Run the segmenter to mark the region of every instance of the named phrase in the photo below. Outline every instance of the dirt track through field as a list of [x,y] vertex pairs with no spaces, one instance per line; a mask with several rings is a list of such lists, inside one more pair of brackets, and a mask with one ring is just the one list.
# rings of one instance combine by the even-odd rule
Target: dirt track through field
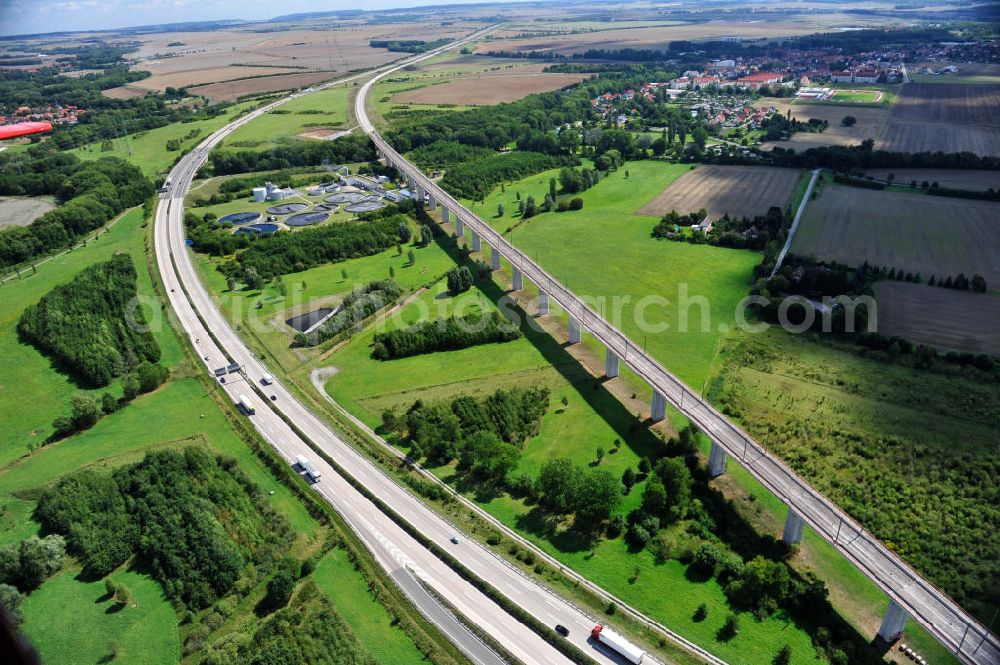
[[651,201],[636,212],[641,215],[661,216],[673,210],[685,214],[705,208],[711,221],[717,219],[727,213],[731,216],[753,216],[766,214],[771,206],[786,207],[802,174],[798,170],[781,168],[707,165],[698,167],[684,174]]
[[1000,296],[960,291],[901,282],[886,281],[875,284],[875,295],[878,306],[878,331],[887,336],[897,335],[914,342],[930,345],[944,351],[953,350],[974,353],[1000,354]]
[[914,193],[888,192],[833,185],[827,187],[808,206],[792,245],[792,253],[858,266],[867,261],[872,264],[917,273],[926,281],[934,274],[938,279],[963,273],[968,277],[978,274],[984,275],[989,288],[1000,288],[1000,263],[995,258],[1000,255],[1000,203],[967,200]]

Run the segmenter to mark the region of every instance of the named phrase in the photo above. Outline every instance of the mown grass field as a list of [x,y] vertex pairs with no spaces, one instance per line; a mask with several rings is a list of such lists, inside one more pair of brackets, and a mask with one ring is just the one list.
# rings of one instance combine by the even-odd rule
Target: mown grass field
[[[85,582],[78,579],[76,570],[68,569],[59,573],[25,599],[22,608],[26,619],[22,630],[35,647],[43,663],[91,663],[118,662],[142,665],[170,665],[180,660],[180,644],[177,618],[173,609],[164,597],[160,585],[146,575],[124,571],[115,572],[110,577],[132,590],[133,606],[120,608],[116,601],[107,599],[104,580]],[[110,645],[117,647],[117,658],[110,659]]]
[[[691,168],[687,165],[632,161],[581,195],[585,206],[579,211],[542,213],[519,224],[516,195],[532,195],[540,203],[558,170],[548,171],[494,191],[483,204],[467,203],[471,208],[577,295],[605,303],[605,315],[637,343],[645,344],[648,351],[693,388],[700,389],[708,377],[722,328],[727,331],[734,325],[736,305],[746,293],[752,270],[761,257],[754,252],[654,240],[650,234],[658,219],[634,213]],[[505,217],[496,217],[499,203],[505,205]],[[615,298],[621,303],[619,316],[614,313]]]
[[[174,123],[161,127],[128,135],[127,139],[110,136],[105,138],[112,140],[113,150],[103,152],[100,141],[68,151],[85,160],[92,160],[107,156],[119,157],[134,164],[150,177],[166,173],[183,151],[194,147],[212,133],[232,120],[243,110],[254,108],[258,102],[245,102],[231,107],[218,116],[192,122]],[[167,151],[166,142],[172,140],[183,140],[180,149],[176,151]],[[197,135],[189,139],[183,139],[197,129]]]
[[348,85],[343,85],[312,93],[285,103],[277,109],[281,113],[267,113],[238,129],[225,140],[224,145],[236,149],[254,148],[261,149],[271,147],[284,138],[293,137],[303,132],[318,129],[345,129],[348,122],[348,99],[355,87]]

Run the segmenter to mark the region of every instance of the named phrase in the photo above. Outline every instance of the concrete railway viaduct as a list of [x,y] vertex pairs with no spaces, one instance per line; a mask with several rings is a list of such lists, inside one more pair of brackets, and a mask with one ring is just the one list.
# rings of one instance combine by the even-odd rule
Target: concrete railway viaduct
[[490,248],[491,267],[496,272],[505,260],[511,267],[513,291],[523,290],[526,278],[538,288],[537,315],[547,315],[553,303],[569,316],[569,343],[579,343],[585,329],[606,347],[605,375],[616,377],[623,362],[653,389],[651,412],[653,422],[665,419],[668,402],[710,438],[712,444],[708,466],[711,477],[724,474],[729,458],[734,458],[789,508],[782,538],[788,545],[801,541],[804,524],[808,524],[891,598],[877,635],[890,642],[901,632],[909,616],[919,623],[963,662],[978,665],[1000,664],[1000,641],[942,591],[923,578],[892,551],[770,453],[575,295],[407,160],[381,137],[367,115],[365,100],[374,83],[397,70],[389,68],[366,82],[355,99],[355,114],[360,125],[374,143],[382,160],[401,174],[429,211],[439,211],[441,224],[451,224],[457,237],[465,240],[473,251],[483,251],[484,244]]

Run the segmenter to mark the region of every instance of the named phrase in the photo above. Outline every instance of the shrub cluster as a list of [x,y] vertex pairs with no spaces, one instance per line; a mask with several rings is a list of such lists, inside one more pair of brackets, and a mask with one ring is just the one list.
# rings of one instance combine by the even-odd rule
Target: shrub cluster
[[494,311],[486,314],[478,313],[425,322],[404,329],[375,334],[372,357],[378,360],[388,360],[435,352],[461,349],[483,344],[507,342],[520,338],[521,334],[515,325],[498,312]]

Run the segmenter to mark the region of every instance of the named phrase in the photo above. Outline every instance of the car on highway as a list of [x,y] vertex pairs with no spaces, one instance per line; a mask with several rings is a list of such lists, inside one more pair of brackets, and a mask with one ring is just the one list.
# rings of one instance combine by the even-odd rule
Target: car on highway
[[555,627],[555,631],[564,637],[569,637],[569,630],[565,626],[561,624],[557,624]]
[[277,399],[277,398],[276,394],[271,394],[270,397],[271,401],[276,401]]
[[220,377],[220,383],[226,383],[226,381],[225,377]]
[[450,539],[450,541],[454,544],[459,544],[460,541],[457,535],[453,535]]

